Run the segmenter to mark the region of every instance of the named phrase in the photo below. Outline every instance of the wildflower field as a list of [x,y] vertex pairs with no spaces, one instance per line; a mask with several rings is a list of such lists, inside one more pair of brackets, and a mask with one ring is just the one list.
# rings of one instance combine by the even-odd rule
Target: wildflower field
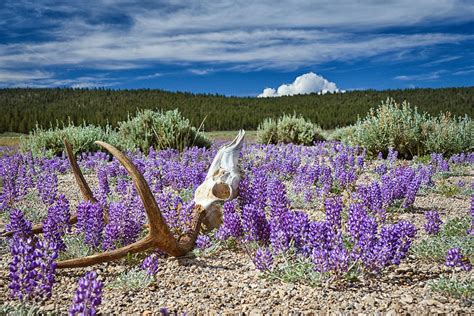
[[[242,173],[238,197],[223,204],[223,225],[211,231],[202,230],[196,241],[195,249],[182,258],[171,257],[159,249],[129,255],[122,259],[78,269],[56,269],[56,261],[86,256],[128,245],[144,237],[148,229],[143,203],[128,173],[116,159],[103,152],[83,153],[76,158],[97,202],[84,201],[76,184],[66,155],[50,158],[3,148],[0,153],[0,201],[1,231],[13,231],[13,235],[0,239],[0,314],[42,313],[59,314],[149,314],[222,312],[237,313],[305,312],[314,311],[354,313],[468,313],[474,311],[474,279],[471,263],[474,259],[474,152],[445,157],[438,153],[403,161],[392,148],[385,154],[370,158],[363,149],[323,140],[311,146],[246,144],[241,151],[239,165]],[[172,149],[126,152],[133,163],[143,175],[171,232],[176,236],[186,234],[191,228],[194,191],[203,181],[219,146],[214,143],[210,149],[191,147],[180,152]],[[35,224],[43,223],[43,234],[31,234]],[[70,223],[71,216],[77,214],[77,223]]]

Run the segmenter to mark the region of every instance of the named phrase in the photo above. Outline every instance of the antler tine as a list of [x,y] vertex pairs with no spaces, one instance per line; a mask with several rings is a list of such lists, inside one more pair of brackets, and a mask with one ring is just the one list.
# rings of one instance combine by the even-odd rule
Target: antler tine
[[95,203],[98,201],[94,197],[92,192],[89,186],[85,180],[74,154],[71,146],[69,142],[64,138],[64,143],[68,159],[70,163],[77,184],[82,194],[84,199],[91,202]]
[[113,250],[104,252],[94,255],[78,258],[61,261],[57,263],[57,268],[72,268],[85,267],[104,262],[107,262],[122,258],[130,254],[139,252],[144,251],[153,247],[154,242],[150,235],[148,235],[137,242],[130,244],[130,245]]
[[88,266],[99,263],[111,261],[124,257],[128,254],[142,251],[153,248],[158,248],[173,256],[180,256],[184,255],[192,249],[201,227],[201,224],[205,216],[205,210],[199,205],[195,206],[194,211],[191,231],[177,241],[174,237],[166,223],[161,213],[149,187],[143,176],[137,169],[130,159],[112,145],[99,141],[95,142],[110,152],[126,169],[130,175],[142,200],[148,218],[150,229],[147,236],[137,242],[121,248],[101,253],[95,255],[58,262],[57,268],[71,268]]
[[[69,161],[77,184],[83,196],[84,200],[89,201],[96,203],[97,201],[94,197],[92,192],[89,186],[85,180],[77,161],[73,152],[72,147],[68,141],[64,138],[64,143],[67,156]],[[38,234],[43,232],[43,224],[37,224],[32,227],[32,234]],[[77,215],[72,215],[69,220],[70,223],[73,224],[77,223]],[[2,233],[1,237],[9,237],[13,235],[13,231]],[[107,212],[105,216],[107,220]]]

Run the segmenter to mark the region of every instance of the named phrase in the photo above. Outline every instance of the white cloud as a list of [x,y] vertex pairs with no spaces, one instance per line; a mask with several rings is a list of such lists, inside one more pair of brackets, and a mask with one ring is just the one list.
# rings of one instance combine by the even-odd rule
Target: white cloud
[[429,73],[424,74],[408,75],[401,75],[394,77],[395,80],[406,81],[427,81],[436,80],[440,78],[443,73],[447,73],[447,71],[445,70],[439,70],[441,71],[437,71]]
[[50,78],[54,75],[52,73],[40,71],[16,71],[4,69],[0,69],[0,83],[15,83],[25,81],[37,80],[42,79]]
[[278,87],[278,89],[270,88],[265,88],[261,94],[257,97],[269,97],[288,96],[300,94],[320,93],[321,94],[339,92],[344,92],[339,90],[334,82],[331,82],[324,78],[312,72],[310,72],[299,76],[295,79],[293,83],[289,84],[283,84]]

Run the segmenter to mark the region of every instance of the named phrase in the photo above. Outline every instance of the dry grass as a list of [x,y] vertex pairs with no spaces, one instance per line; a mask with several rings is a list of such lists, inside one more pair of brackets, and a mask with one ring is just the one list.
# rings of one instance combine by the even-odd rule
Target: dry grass
[[11,147],[16,147],[18,146],[20,141],[20,136],[21,138],[22,134],[14,133],[3,133],[5,134],[0,134],[0,147],[4,146]]
[[[213,141],[231,141],[235,138],[238,133],[238,131],[213,131],[211,132],[204,132],[205,136],[207,137]],[[245,131],[245,139],[247,143],[255,143],[256,141],[257,135],[257,131]]]

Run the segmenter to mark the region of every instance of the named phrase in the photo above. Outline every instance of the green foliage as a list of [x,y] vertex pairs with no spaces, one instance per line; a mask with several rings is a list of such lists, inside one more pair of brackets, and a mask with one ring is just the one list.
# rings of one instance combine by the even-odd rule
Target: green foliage
[[286,114],[275,120],[269,118],[265,119],[262,124],[258,126],[257,137],[258,141],[265,144],[288,143],[310,145],[312,145],[314,141],[324,140],[321,128],[317,125],[295,114],[291,116]]
[[75,154],[79,153],[99,150],[99,147],[93,143],[97,140],[101,140],[109,143],[113,145],[117,145],[117,139],[114,132],[108,124],[105,129],[100,127],[84,123],[78,126],[71,122],[69,124],[60,126],[58,122],[54,128],[44,129],[37,125],[36,127],[28,137],[22,137],[20,141],[20,146],[21,150],[26,151],[31,150],[34,156],[38,156],[45,155],[50,157],[60,155],[64,150],[64,140],[67,139],[71,144]]
[[63,239],[66,246],[66,250],[59,253],[59,260],[65,260],[84,257],[90,255],[94,254],[94,250],[90,247],[84,242],[84,238],[82,234],[66,234]]
[[425,152],[428,153],[432,152],[443,153],[447,156],[453,155],[453,154],[474,149],[474,124],[471,119],[466,116],[454,118],[449,114],[442,114],[437,117],[432,118],[430,122],[430,127],[424,144],[426,147]]
[[329,140],[340,141],[345,141],[349,143],[352,142],[353,136],[355,130],[355,126],[345,126],[347,127],[343,127],[337,128],[331,132],[327,132],[327,136],[325,137]]
[[118,123],[118,137],[124,147],[129,148],[137,147],[146,153],[151,146],[156,149],[173,148],[181,150],[189,146],[210,147],[210,141],[200,132],[190,124],[189,120],[182,117],[178,110],[163,112],[161,111],[157,112],[149,110],[138,111],[136,116],[125,121]]
[[433,281],[429,283],[430,289],[433,291],[440,292],[456,298],[472,298],[474,295],[474,279],[467,279],[451,278],[441,277],[440,279]]
[[46,89],[17,88],[0,90],[0,133],[7,131],[28,133],[35,128],[36,121],[45,128],[58,121],[66,122],[69,117],[76,125],[85,122],[104,127],[109,123],[115,128],[120,121],[126,120],[128,114],[137,110],[151,109],[172,110],[177,108],[183,116],[189,119],[192,125],[197,126],[206,118],[204,127],[206,131],[223,130],[256,130],[258,125],[267,117],[275,119],[285,113],[296,113],[318,124],[325,129],[332,129],[353,124],[357,121],[358,116],[365,116],[370,109],[389,97],[399,100],[408,100],[419,107],[420,111],[425,111],[432,115],[436,115],[441,112],[449,111],[457,116],[474,116],[474,87],[461,88],[388,90],[384,91],[367,90],[363,91],[350,91],[343,93],[319,95],[313,94],[271,98],[237,97],[227,97],[220,95],[196,94],[158,90],[122,90],[58,88]]
[[447,197],[453,197],[459,195],[462,191],[460,187],[456,185],[450,183],[446,181],[441,181],[440,183],[436,185],[436,187],[434,191],[438,193]]
[[356,123],[351,137],[344,141],[365,147],[371,155],[375,155],[379,152],[386,154],[390,147],[394,148],[402,157],[409,158],[426,154],[433,151],[448,155],[469,150],[474,146],[473,123],[467,116],[463,118],[452,118],[448,115],[441,115],[437,117],[432,117],[426,113],[419,113],[417,107],[411,107],[409,103],[405,101],[400,105],[393,99],[389,98],[375,110],[371,110],[367,116]]
[[0,306],[0,315],[11,316],[23,316],[46,315],[55,315],[52,313],[40,313],[40,306],[38,305],[32,305],[25,303],[18,303],[20,304],[10,302]]
[[284,282],[293,283],[299,283],[315,287],[321,285],[323,277],[322,275],[314,270],[314,265],[309,259],[300,257],[295,260],[285,258],[285,254],[281,255],[283,262],[275,266],[272,271],[266,271],[263,276],[264,277],[270,280],[279,280]]
[[154,277],[150,275],[145,271],[136,267],[119,275],[110,283],[109,283],[108,287],[115,289],[130,290],[137,290],[145,288],[151,284],[154,280]]
[[469,255],[471,260],[474,260],[474,237],[467,234],[467,231],[470,226],[470,218],[466,217],[462,218],[455,218],[450,220],[444,224],[440,232],[435,236],[429,236],[417,242],[412,248],[413,253],[419,258],[439,261],[443,261],[445,258],[448,250],[452,248],[460,248],[463,254]]

